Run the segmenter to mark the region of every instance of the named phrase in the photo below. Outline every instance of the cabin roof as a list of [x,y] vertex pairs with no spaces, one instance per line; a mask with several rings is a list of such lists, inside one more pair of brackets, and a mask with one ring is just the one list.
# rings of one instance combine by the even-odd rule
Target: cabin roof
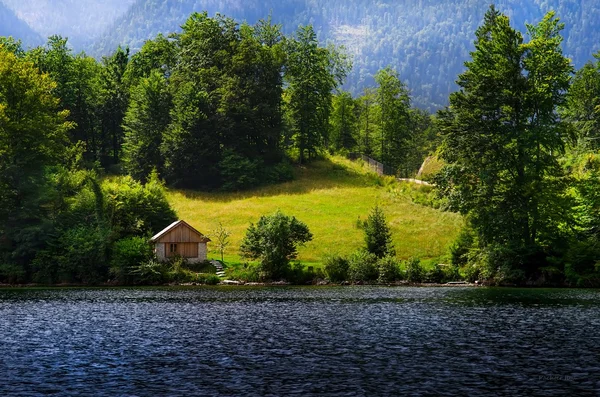
[[186,222],[182,220],[177,220],[179,221],[174,222],[158,233],[151,238],[151,242],[156,242],[161,239],[160,238],[164,236],[171,231],[180,226],[183,226],[188,228],[192,231],[200,236],[208,242],[212,240],[205,236]]

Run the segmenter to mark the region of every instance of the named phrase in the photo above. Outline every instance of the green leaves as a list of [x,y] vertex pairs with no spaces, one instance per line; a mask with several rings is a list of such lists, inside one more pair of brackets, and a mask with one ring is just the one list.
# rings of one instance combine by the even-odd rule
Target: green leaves
[[284,76],[288,86],[286,90],[287,106],[292,132],[294,147],[299,152],[299,159],[301,163],[306,159],[314,158],[320,149],[326,147],[329,118],[332,108],[332,92],[341,82],[349,70],[350,65],[346,58],[337,49],[320,47],[313,26],[300,26],[296,33],[296,37],[287,41],[286,46],[287,59]]
[[367,251],[379,259],[389,255],[394,257],[395,251],[392,242],[392,237],[383,212],[379,206],[375,206],[367,219],[365,230],[365,240]]
[[562,207],[565,186],[557,159],[563,149],[564,128],[557,116],[557,109],[564,101],[572,69],[569,60],[563,56],[560,48],[562,24],[550,13],[537,25],[528,27],[530,41],[524,45],[522,35],[511,27],[508,18],[491,7],[476,34],[475,49],[471,61],[465,63],[467,69],[458,79],[459,91],[451,95],[449,109],[439,113],[440,124],[444,140],[442,158],[450,164],[444,173],[448,179],[441,184],[451,200],[451,205],[468,215],[484,246],[492,242],[520,247],[547,244],[558,237],[559,220],[549,214],[548,208]]
[[249,259],[256,259],[260,260],[260,270],[266,279],[275,279],[284,277],[289,267],[289,261],[297,257],[297,247],[307,242],[312,240],[312,235],[308,229],[307,225],[293,217],[286,216],[278,210],[275,214],[267,216],[262,216],[256,224],[251,224],[249,227],[241,245],[241,252],[243,256]]

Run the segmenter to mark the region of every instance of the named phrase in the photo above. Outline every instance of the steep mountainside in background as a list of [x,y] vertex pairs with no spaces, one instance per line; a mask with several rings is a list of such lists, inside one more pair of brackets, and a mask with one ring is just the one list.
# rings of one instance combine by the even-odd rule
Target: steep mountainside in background
[[104,0],[100,1],[94,0],[0,0],[13,10],[18,17],[27,23],[41,35],[44,39],[53,34],[58,34],[69,38],[69,42],[74,46],[77,51],[81,50],[94,39],[103,34],[110,25],[130,7],[134,0]]
[[38,45],[42,43],[42,37],[29,27],[26,22],[18,18],[18,16],[1,2],[0,3],[0,36],[10,36],[22,40],[24,47],[29,47]]
[[[180,26],[193,11],[208,11],[211,16],[218,12],[241,21],[253,23],[271,13],[275,22],[284,24],[285,33],[291,33],[301,24],[313,24],[321,40],[343,45],[354,58],[354,66],[345,88],[356,94],[361,93],[364,87],[373,85],[373,73],[388,65],[394,67],[411,90],[415,104],[426,109],[433,110],[446,104],[449,93],[455,89],[455,80],[471,50],[475,30],[481,22],[490,1],[477,0],[318,0],[23,0],[0,0],[0,35],[11,35],[22,39],[25,46],[41,44],[40,35],[44,38],[52,34],[60,34],[69,38],[76,51],[84,50],[98,57],[112,53],[120,43],[130,47],[133,53],[146,41],[160,33],[178,31]],[[536,23],[548,11],[554,9],[566,25],[564,48],[566,54],[572,58],[576,67],[582,66],[600,47],[600,0],[532,0],[525,2],[514,0],[498,0],[497,8],[510,16],[514,26],[524,31],[526,23]]]
[[[159,33],[176,31],[192,11],[208,11],[211,16],[217,12],[252,23],[272,13],[274,21],[284,24],[286,32],[294,31],[299,24],[313,24],[321,39],[345,45],[354,58],[354,68],[345,87],[357,95],[364,87],[373,84],[373,73],[389,64],[396,68],[411,90],[417,105],[431,110],[445,105],[450,92],[455,89],[454,82],[472,48],[475,30],[481,22],[490,1],[474,0],[450,0],[441,2],[437,0],[266,0],[137,0],[127,13],[117,20],[95,47],[95,55],[105,55],[119,44],[129,45],[132,51],[139,49],[143,42]],[[565,24],[565,53],[572,57],[576,65],[580,66],[591,57],[592,53],[600,49],[600,2],[587,0],[574,1],[536,0],[525,2],[514,0],[500,0],[497,5],[500,10],[510,16],[514,26],[525,31],[525,22],[537,23],[548,10],[555,9]]]
[[[364,87],[373,84],[372,74],[389,64],[397,69],[412,91],[416,104],[423,108],[434,109],[446,104],[449,93],[455,89],[454,81],[463,68],[463,62],[468,59],[475,33],[490,2],[480,0],[341,0],[138,0],[122,15],[96,44],[93,51],[94,55],[105,55],[121,44],[129,45],[132,51],[139,49],[143,42],[161,32],[165,33],[177,30],[191,12],[207,10],[211,16],[218,12],[251,24],[271,13],[275,22],[283,23],[287,34],[301,24],[313,24],[321,39],[345,45],[354,58],[354,67],[346,87],[356,94],[361,92]],[[591,58],[592,53],[600,49],[600,2],[588,0],[536,0],[525,2],[514,0],[499,0],[496,7],[510,16],[514,26],[525,31],[525,22],[536,23],[548,11],[554,9],[565,24],[565,53],[570,56],[578,67]]]

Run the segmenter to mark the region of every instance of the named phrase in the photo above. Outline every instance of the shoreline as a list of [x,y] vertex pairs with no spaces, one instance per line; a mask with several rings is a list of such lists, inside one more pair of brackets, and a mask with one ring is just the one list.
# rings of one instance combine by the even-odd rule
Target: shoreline
[[445,287],[456,288],[460,287],[477,288],[483,287],[500,288],[513,288],[536,289],[542,288],[563,289],[567,288],[578,289],[598,289],[591,287],[576,287],[564,285],[489,285],[482,283],[454,282],[446,283],[419,283],[399,282],[386,284],[368,283],[333,283],[295,284],[284,282],[243,282],[231,280],[223,280],[220,284],[213,285],[194,283],[173,284],[143,285],[131,285],[99,284],[95,285],[83,284],[37,284],[33,283],[25,284],[0,284],[0,290],[37,288],[40,289],[58,289],[81,288],[99,289],[110,288],[154,288],[177,287],[208,287],[212,288],[217,287],[316,287],[320,288],[335,287],[350,287],[354,286],[377,287],[394,287],[441,288]]

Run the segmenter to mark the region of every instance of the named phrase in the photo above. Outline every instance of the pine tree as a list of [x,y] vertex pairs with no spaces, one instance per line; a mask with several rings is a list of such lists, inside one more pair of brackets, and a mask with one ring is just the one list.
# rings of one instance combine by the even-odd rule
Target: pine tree
[[565,221],[563,207],[564,185],[557,159],[563,149],[564,128],[556,112],[558,106],[563,104],[571,73],[570,61],[562,55],[560,46],[562,26],[551,12],[536,26],[527,25],[530,42],[524,43],[521,33],[512,28],[507,17],[501,14],[492,6],[486,14],[483,25],[476,32],[475,50],[471,55],[473,59],[465,64],[468,69],[458,78],[459,91],[451,95],[449,108],[439,113],[441,130],[444,137],[442,157],[449,164],[439,185],[456,208],[468,216],[478,234],[481,245],[498,244],[515,248],[534,247],[558,236],[560,223]]
[[378,258],[382,258],[386,256],[395,256],[395,250],[392,241],[392,236],[384,214],[381,208],[377,204],[369,215],[365,229],[365,239],[367,251],[374,255]]

